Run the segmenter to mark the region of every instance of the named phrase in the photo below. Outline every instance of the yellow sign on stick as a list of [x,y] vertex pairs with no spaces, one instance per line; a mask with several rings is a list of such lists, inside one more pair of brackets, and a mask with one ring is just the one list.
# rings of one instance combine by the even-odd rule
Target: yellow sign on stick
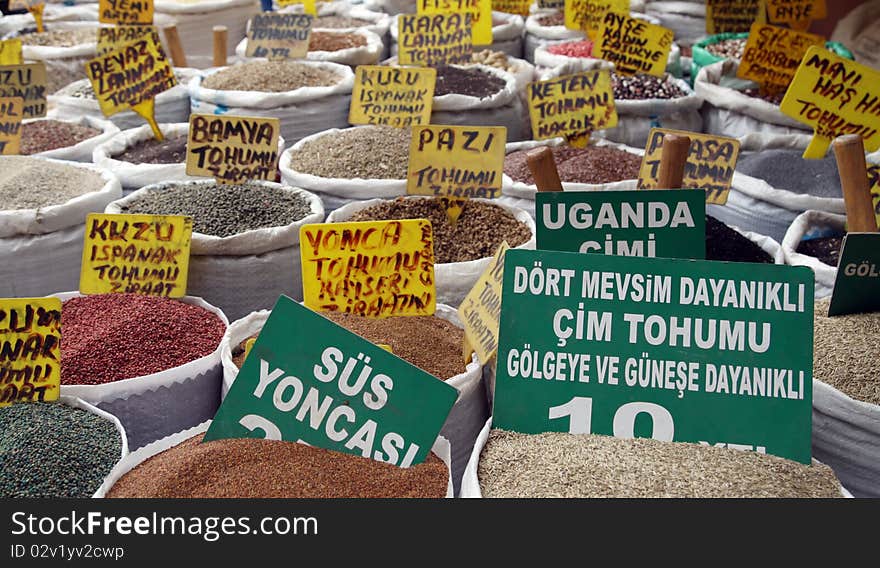
[[153,23],[154,7],[153,0],[99,0],[98,4],[99,10],[99,21],[103,23],[119,25],[149,25]]
[[661,76],[665,73],[669,53],[673,42],[674,34],[672,30],[626,15],[613,12],[608,12],[603,20],[603,24],[596,36],[593,51],[595,57],[614,63],[616,72],[625,75],[632,75],[639,73]]
[[738,77],[753,81],[771,91],[781,91],[788,87],[806,51],[812,46],[824,46],[824,39],[819,35],[796,31],[771,25],[757,23],[752,26],[737,73]]
[[432,226],[427,219],[310,224],[302,226],[300,232],[304,305],[316,311],[342,312],[377,318],[396,316],[433,315],[436,307],[436,290],[434,278],[434,252]]
[[458,315],[464,327],[467,342],[476,353],[481,363],[487,364],[497,351],[498,341],[504,265],[504,255],[510,247],[505,240],[498,248],[491,262],[464,299],[458,309]]
[[16,155],[20,153],[21,130],[21,124],[23,117],[23,99],[19,97],[0,97],[0,155]]
[[130,293],[177,298],[185,295],[186,291],[192,229],[192,218],[183,216],[144,215],[130,214],[92,214],[87,215],[79,289],[83,294]]
[[349,122],[356,125],[361,124],[386,125],[401,128],[408,128],[415,124],[428,124],[430,120],[436,76],[436,70],[432,68],[397,67],[368,65],[359,65],[355,71],[355,79],[349,115]]
[[23,101],[22,115],[24,119],[45,117],[47,109],[47,81],[46,68],[44,62],[38,62],[19,65],[0,66],[0,97],[20,97]]
[[163,136],[154,118],[155,96],[176,85],[177,81],[170,62],[161,46],[158,34],[154,32],[131,42],[120,45],[117,50],[106,53],[86,62],[85,67],[101,109],[106,117],[130,109],[145,119],[150,125],[156,140],[163,140]]
[[808,29],[813,20],[820,20],[826,18],[827,14],[826,0],[765,0],[767,7],[767,18],[771,23],[788,25],[791,29],[804,30]]
[[837,55],[821,47],[815,46],[808,49],[780,105],[783,113],[814,128],[814,137],[802,157],[816,159],[824,157],[832,140],[838,136],[846,134],[859,134],[864,140],[864,146],[868,152],[873,152],[880,148],[880,72]]
[[432,67],[450,64],[461,64],[471,62],[473,47],[470,31],[471,30],[472,14],[415,15],[399,15],[398,20],[398,62],[402,65],[412,65]]
[[279,7],[286,7],[296,5],[303,5],[305,13],[310,15],[317,16],[316,4],[316,0],[275,0]]
[[501,183],[507,131],[506,127],[493,127],[422,125],[412,127],[407,180],[407,190],[408,194],[468,198],[496,198],[501,196]]
[[530,12],[530,7],[532,3],[532,0],[491,0],[491,10],[506,13],[519,15],[526,18]]
[[214,177],[219,183],[240,183],[252,180],[265,180],[274,181],[278,162],[280,122],[279,118],[248,117],[225,115],[194,114],[190,116],[185,170],[188,175]]
[[102,55],[113,51],[117,51],[122,45],[140,39],[157,32],[156,27],[151,25],[118,25],[116,26],[104,26],[98,28],[97,43],[97,54]]
[[681,188],[706,189],[706,202],[710,204],[724,205],[727,200],[740,148],[740,142],[734,138],[671,129],[653,128],[649,134],[639,174],[638,187],[642,189],[670,189],[659,187],[659,168],[661,159],[663,139],[666,134],[675,134],[689,137],[691,140]]
[[706,0],[706,32],[710,35],[725,33],[743,33],[749,31],[753,23],[762,23],[766,21],[764,0]]
[[265,12],[252,16],[247,33],[246,56],[266,58],[272,60],[299,59],[306,57],[309,47],[310,36],[314,17],[308,14],[283,13],[275,12]]
[[60,391],[61,337],[61,316],[62,304],[60,298],[15,298],[0,300],[0,408],[16,402],[53,401],[58,399]]
[[529,83],[527,87],[533,138],[539,140],[563,136],[575,141],[574,145],[581,147],[586,145],[592,132],[616,126],[618,121],[613,95],[610,72],[606,70],[596,70],[567,75],[543,81]]
[[460,15],[471,14],[472,44],[488,46],[493,43],[492,20],[492,11],[491,0],[417,0],[417,15],[437,15],[441,14],[448,15],[456,14]]
[[26,9],[34,17],[37,30],[40,33],[44,32],[43,19],[45,4],[44,0],[10,0],[9,5],[9,10],[21,10]]
[[18,65],[23,63],[22,54],[22,44],[21,39],[15,37],[14,39],[0,40],[0,65]]
[[575,30],[585,31],[590,39],[595,40],[607,14],[611,12],[622,15],[629,15],[630,9],[629,0],[565,0],[565,27]]

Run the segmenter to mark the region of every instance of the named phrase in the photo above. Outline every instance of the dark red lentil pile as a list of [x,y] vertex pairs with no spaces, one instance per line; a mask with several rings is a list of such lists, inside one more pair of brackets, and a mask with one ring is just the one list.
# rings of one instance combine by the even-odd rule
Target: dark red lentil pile
[[127,148],[122,152],[111,157],[117,160],[137,164],[165,164],[184,163],[186,158],[187,135],[166,136],[163,141],[159,141],[152,137],[137,143]]
[[[562,182],[597,184],[626,180],[637,179],[641,163],[641,156],[611,147],[591,146],[584,148],[575,148],[568,146],[550,147]],[[513,151],[505,157],[503,172],[515,181],[534,185],[534,179],[527,163],[527,150]]]
[[440,66],[436,68],[437,72],[434,95],[439,96],[450,94],[458,94],[470,96],[482,99],[492,96],[502,90],[506,83],[502,78],[478,68],[468,68],[456,66]]
[[441,498],[446,496],[449,474],[446,465],[432,453],[424,463],[404,468],[361,457],[291,442],[256,439],[227,439],[200,443],[202,436],[196,436],[145,461],[120,478],[106,495],[110,498]]
[[834,236],[830,237],[821,237],[800,241],[795,252],[816,258],[825,264],[834,267],[838,267],[840,250],[842,245],[843,236]]
[[491,257],[501,242],[506,240],[511,247],[516,247],[531,239],[531,229],[506,210],[494,204],[471,200],[466,203],[455,226],[450,225],[444,208],[440,201],[434,198],[400,198],[371,206],[354,214],[348,221],[395,220],[424,218],[432,221],[435,259],[437,263],[461,262]]
[[21,155],[32,155],[57,149],[70,147],[101,134],[101,130],[73,122],[68,122],[51,119],[45,119],[22,124],[21,129],[22,134],[21,141]]
[[71,298],[63,303],[62,316],[63,339],[61,352],[62,362],[61,384],[102,384],[155,373],[182,365],[210,354],[216,349],[225,330],[225,324],[214,314],[202,308],[173,299],[125,293],[115,293]]

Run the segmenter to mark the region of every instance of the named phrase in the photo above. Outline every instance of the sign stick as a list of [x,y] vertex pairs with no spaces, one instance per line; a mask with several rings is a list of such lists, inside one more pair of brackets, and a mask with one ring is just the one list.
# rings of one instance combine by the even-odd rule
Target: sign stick
[[177,67],[187,67],[187,62],[185,54],[176,26],[172,24],[164,27],[163,30],[166,41],[168,44],[171,58],[174,66]]
[[668,134],[664,136],[661,157],[658,174],[658,187],[664,189],[681,189],[683,180],[685,165],[687,161],[690,144],[690,138],[682,135]]
[[563,187],[555,163],[551,149],[545,146],[529,151],[526,156],[528,165],[534,178],[538,191],[563,191]]
[[864,144],[860,135],[854,134],[850,134],[837,137],[833,143],[834,152],[838,167],[847,216],[847,227],[850,232],[879,232],[876,220],[868,181],[866,164],[864,154]]
[[227,44],[228,30],[226,26],[221,25],[213,26],[213,65],[217,67],[227,66]]
[[34,18],[36,23],[37,32],[40,33],[44,32],[43,18],[45,3],[41,2],[28,8],[29,11]]

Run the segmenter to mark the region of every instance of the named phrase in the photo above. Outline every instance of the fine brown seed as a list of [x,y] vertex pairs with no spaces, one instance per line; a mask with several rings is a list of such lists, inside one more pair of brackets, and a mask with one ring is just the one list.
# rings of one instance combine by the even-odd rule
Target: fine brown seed
[[[591,145],[583,149],[564,146],[551,147],[553,155],[561,181],[571,183],[600,184],[638,178],[642,157],[616,148]],[[509,153],[504,159],[504,173],[514,180],[528,184],[534,184],[534,180],[527,161],[527,150],[521,150]]]
[[100,130],[73,122],[67,122],[50,119],[45,119],[22,124],[21,147],[20,155],[30,155],[57,149],[71,147],[83,141],[101,134]]
[[816,301],[814,312],[814,337],[813,374],[814,378],[830,385],[854,399],[877,405],[880,401],[880,313],[855,314],[827,317],[830,299]]
[[366,38],[362,35],[351,33],[323,31],[312,31],[309,40],[309,51],[335,51],[357,47],[364,47],[367,43]]
[[291,167],[296,171],[321,177],[351,179],[405,179],[407,175],[408,160],[411,137],[411,129],[385,126],[361,126],[322,136],[308,142],[291,154]]
[[230,66],[210,75],[203,80],[202,85],[208,89],[270,92],[286,92],[305,87],[332,86],[340,81],[341,77],[332,71],[314,66],[292,61],[270,61],[258,60]]

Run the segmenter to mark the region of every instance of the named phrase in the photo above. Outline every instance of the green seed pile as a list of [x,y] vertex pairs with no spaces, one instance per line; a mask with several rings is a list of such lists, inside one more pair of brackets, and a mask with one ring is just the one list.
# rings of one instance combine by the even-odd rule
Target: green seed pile
[[814,378],[832,386],[854,399],[873,404],[880,404],[880,317],[880,313],[855,314],[831,317],[827,316],[830,299],[824,299],[816,302],[814,310],[814,345],[813,374]]
[[349,129],[339,132],[322,136],[306,143],[291,155],[291,166],[296,171],[321,177],[349,179],[406,179],[411,135],[411,130],[386,126],[364,126]]
[[35,158],[16,156],[0,156],[0,207],[4,210],[36,209],[53,205],[58,205],[84,194],[100,190],[105,183],[102,177],[93,170]]
[[477,472],[483,497],[538,498],[828,498],[841,497],[839,482],[831,469],[824,465],[806,465],[774,456],[745,451],[695,444],[662,442],[650,439],[622,439],[609,436],[561,433],[525,434],[493,429],[481,456]]
[[169,215],[185,215],[193,217],[193,232],[222,237],[226,237],[261,228],[284,226],[300,220],[311,213],[309,202],[302,195],[282,188],[253,184],[182,183],[169,184],[143,194],[122,207],[122,213]]
[[286,92],[305,87],[332,86],[341,80],[340,76],[329,70],[291,61],[270,61],[258,60],[230,66],[208,76],[202,82],[202,86],[209,89],[269,92]]
[[122,445],[121,437],[113,423],[90,412],[59,403],[35,403],[14,404],[0,409],[0,497],[69,498],[88,498],[96,491],[120,457]]

